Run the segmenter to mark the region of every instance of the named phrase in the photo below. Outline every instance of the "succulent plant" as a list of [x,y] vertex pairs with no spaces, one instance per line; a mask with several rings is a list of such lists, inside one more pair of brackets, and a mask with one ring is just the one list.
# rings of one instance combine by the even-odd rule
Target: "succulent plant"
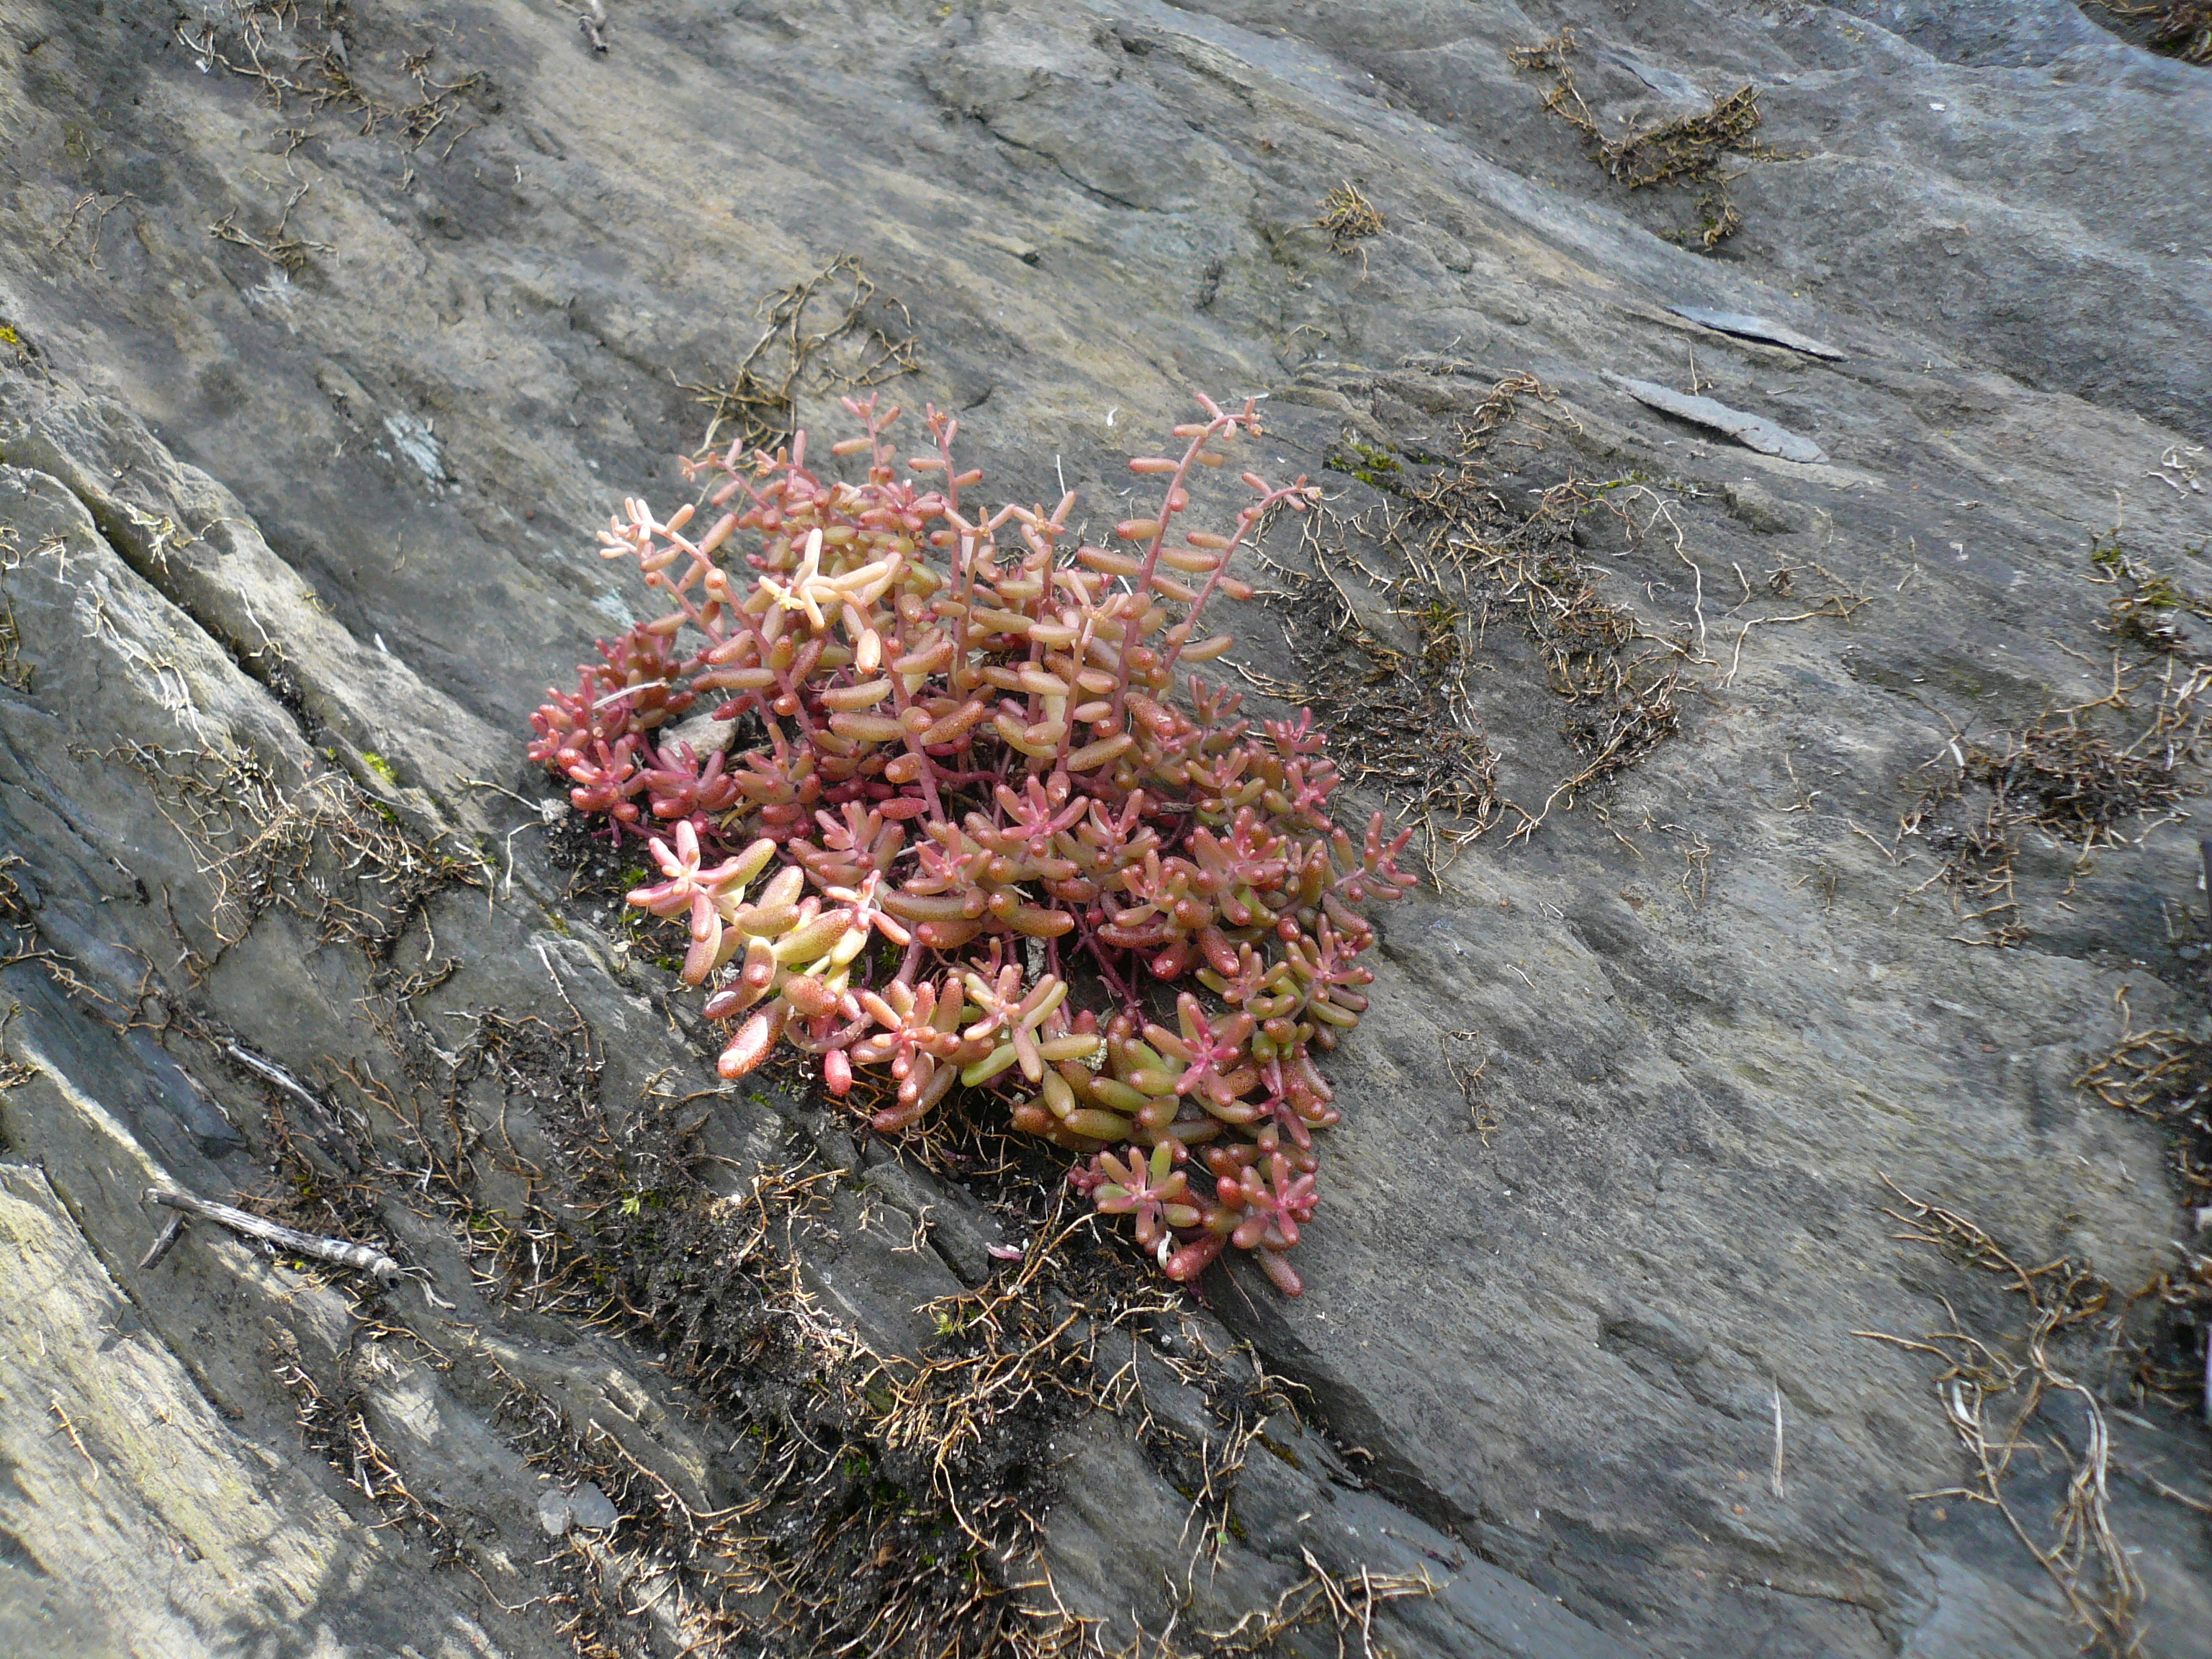
[[[1411,883],[1378,812],[1358,842],[1330,816],[1339,775],[1310,716],[1252,723],[1236,694],[1187,672],[1227,653],[1232,637],[1199,631],[1209,605],[1251,597],[1229,565],[1275,508],[1304,512],[1318,490],[1241,473],[1249,495],[1222,532],[1188,527],[1191,485],[1261,426],[1253,404],[1175,428],[1182,456],[1134,458],[1132,471],[1163,482],[1157,510],[1115,526],[1116,546],[1066,546],[1074,500],[980,513],[962,501],[982,476],[953,461],[957,421],[927,411],[934,452],[897,464],[890,435],[900,411],[848,398],[866,435],[833,445],[834,457],[866,456],[865,483],[811,471],[805,434],[775,453],[729,450],[685,464],[702,497],[662,521],[635,499],[600,537],[607,556],[631,558],[672,608],[599,649],[573,694],[548,692],[530,756],[569,782],[574,807],[647,841],[664,879],[629,893],[630,903],[688,927],[683,979],[706,988],[708,1018],[736,1023],[717,1063],[726,1079],[749,1073],[781,1042],[819,1057],[830,1094],[850,1097],[857,1067],[886,1072],[893,1087],[870,1121],[886,1134],[918,1126],[957,1085],[1003,1096],[1014,1126],[1079,1155],[1070,1179],[1107,1214],[1124,1214],[1171,1279],[1193,1279],[1229,1244],[1252,1252],[1285,1293],[1301,1287],[1285,1256],[1315,1209],[1314,1133],[1340,1121],[1313,1057],[1358,1024],[1370,975],[1357,960],[1376,937],[1358,904],[1398,898]],[[665,732],[702,698],[722,721],[757,713],[765,738],[744,752],[701,754]],[[1151,981],[1176,988],[1172,1028],[1152,1017]]]

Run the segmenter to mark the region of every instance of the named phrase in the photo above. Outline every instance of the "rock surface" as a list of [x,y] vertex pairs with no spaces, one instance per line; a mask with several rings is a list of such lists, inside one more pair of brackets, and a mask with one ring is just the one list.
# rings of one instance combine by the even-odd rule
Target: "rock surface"
[[[2176,789],[2199,787],[2189,725],[2211,647],[2189,608],[2116,611],[2153,571],[2189,588],[2212,533],[2212,255],[2203,229],[2212,75],[2130,47],[2069,3],[1442,3],[1431,0],[615,3],[598,54],[562,6],[0,2],[0,596],[1,1031],[0,1647],[25,1653],[544,1654],[680,1649],[696,1587],[625,1528],[775,1496],[731,1419],[696,1410],[662,1352],[520,1295],[411,1152],[400,1102],[433,1102],[503,1204],[489,1139],[548,1170],[578,1157],[525,1038],[589,1028],[611,1122],[692,1096],[729,1205],[762,1165],[843,1170],[793,1246],[821,1327],[879,1357],[936,1352],[920,1310],[996,1271],[1009,1218],[799,1099],[714,1089],[698,1023],[592,885],[559,868],[520,738],[539,694],[641,601],[590,540],[623,495],[661,503],[760,330],[752,307],[848,254],[805,321],[858,320],[812,362],[851,374],[911,334],[898,399],[951,406],[996,490],[1118,516],[1121,458],[1211,392],[1269,395],[1274,470],[1316,476],[1370,571],[1403,573],[1402,491],[1459,453],[1493,385],[1537,377],[1468,465],[1516,512],[1573,477],[1611,504],[1575,520],[1589,581],[1672,683],[1679,731],[1592,783],[1510,583],[1462,589],[1483,652],[1469,691],[1514,810],[1387,916],[1373,1012],[1333,1061],[1341,1103],[1297,1303],[1240,1270],[1119,1340],[1136,1395],[1050,1419],[1042,1561],[1106,1646],[1169,1627],[1190,1651],[1304,1582],[1426,1573],[1435,1590],[1373,1606],[1375,1637],[1402,1654],[2058,1655],[2140,1632],[2144,1655],[2212,1653],[2202,1396],[2130,1394],[2123,1364],[2044,1408],[2007,1491],[2039,1540],[2097,1424],[2110,1436],[2108,1523],[2142,1585],[2121,1619],[2092,1559],[2074,1607],[1972,1484],[1939,1354],[1875,1339],[1963,1330],[2017,1358],[2021,1298],[1900,1224],[1905,1192],[1971,1218],[2026,1263],[2075,1256],[2120,1291],[2186,1271],[2189,1237],[2160,1133],[2072,1086],[2130,1022],[2202,1029],[2205,921],[2191,793],[2089,860],[2047,827],[2016,836],[2008,889],[1946,883],[1981,802],[1969,764],[2060,710],[2171,757]],[[1568,26],[1580,94],[1608,136],[1758,88],[1765,155],[1729,161],[1744,228],[1708,256],[1677,245],[1688,195],[1610,180],[1509,55]],[[152,1269],[139,1189],[158,1182],[385,1242],[414,1272],[388,1298],[198,1224]],[[1293,1384],[1213,1495],[1158,1447],[1218,1445],[1232,1340]],[[1816,464],[1759,454],[1641,406],[1610,376],[1702,392],[1819,445]],[[1844,351],[1834,363],[1698,327],[1673,306],[1764,316]],[[2167,1365],[2202,1362],[2203,1301],[2129,1327]],[[1345,252],[1313,225],[1324,195],[1348,180],[1387,222]],[[1295,680],[1299,637],[1253,607],[1236,661]],[[1343,596],[1363,628],[1418,645],[1382,587]],[[836,425],[828,379],[800,373],[799,419]],[[626,1517],[605,1543],[572,1498],[586,1485]],[[230,1044],[301,1080],[303,1097],[225,1055]],[[1290,1650],[1334,1650],[1324,1616]]]

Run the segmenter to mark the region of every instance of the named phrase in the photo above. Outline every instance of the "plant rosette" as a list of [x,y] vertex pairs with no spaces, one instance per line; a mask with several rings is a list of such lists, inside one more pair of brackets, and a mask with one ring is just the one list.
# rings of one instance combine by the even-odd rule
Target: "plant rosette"
[[[817,1058],[829,1094],[850,1097],[859,1067],[886,1076],[877,1132],[911,1130],[960,1085],[1001,1096],[1015,1127],[1079,1155],[1069,1179],[1107,1215],[1123,1215],[1170,1278],[1189,1281],[1230,1246],[1251,1253],[1285,1294],[1302,1287],[1286,1257],[1316,1208],[1316,1133],[1340,1120],[1315,1058],[1358,1024],[1375,931],[1358,907],[1411,886],[1379,811],[1356,841],[1328,811],[1340,778],[1310,715],[1256,722],[1240,716],[1241,698],[1188,672],[1230,651],[1232,636],[1200,631],[1208,608],[1251,597],[1229,566],[1276,508],[1306,511],[1319,490],[1240,473],[1248,495],[1218,531],[1190,527],[1191,488],[1261,427],[1253,404],[1173,428],[1182,455],[1132,459],[1131,471],[1163,486],[1155,510],[1115,526],[1113,546],[1069,545],[1073,491],[1054,507],[963,504],[982,476],[954,462],[957,421],[927,411],[934,452],[898,463],[889,436],[900,411],[845,399],[866,431],[831,453],[866,458],[864,483],[823,477],[808,467],[805,434],[775,454],[738,448],[685,463],[702,496],[663,521],[635,499],[600,537],[606,556],[631,559],[670,609],[609,643],[534,715],[531,757],[568,781],[574,809],[646,841],[663,878],[629,894],[629,903],[687,927],[683,980],[705,989],[708,1018],[732,1024],[717,1069],[739,1079],[783,1043]],[[705,698],[719,720],[758,716],[761,743],[702,756],[669,727]]]

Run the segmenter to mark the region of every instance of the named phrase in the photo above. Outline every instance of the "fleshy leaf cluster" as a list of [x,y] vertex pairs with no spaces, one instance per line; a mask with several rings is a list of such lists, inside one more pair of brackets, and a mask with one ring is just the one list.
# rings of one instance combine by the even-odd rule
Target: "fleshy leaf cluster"
[[[784,1043],[817,1058],[830,1094],[851,1097],[858,1069],[885,1079],[870,1121],[886,1134],[920,1125],[957,1085],[1002,1096],[1014,1126],[1081,1156],[1069,1179],[1107,1214],[1125,1215],[1170,1278],[1192,1279],[1229,1246],[1251,1251],[1283,1291],[1301,1289],[1286,1256],[1316,1207],[1314,1133],[1340,1121],[1315,1058],[1358,1023],[1375,931],[1358,907],[1411,884],[1378,812],[1357,840],[1330,815],[1340,776],[1310,715],[1252,722],[1239,696],[1188,672],[1231,649],[1230,635],[1200,631],[1210,607],[1251,597],[1229,566],[1273,510],[1306,511],[1318,490],[1242,472],[1246,498],[1218,531],[1192,526],[1190,488],[1261,428],[1253,404],[1175,428],[1182,453],[1128,463],[1162,490],[1150,514],[1117,524],[1111,545],[1069,545],[1073,491],[1056,505],[975,510],[963,501],[981,477],[953,460],[957,421],[927,411],[933,452],[898,462],[890,436],[900,411],[847,399],[866,434],[833,446],[833,457],[865,457],[865,482],[811,470],[804,433],[774,454],[735,447],[686,464],[702,496],[662,521],[635,499],[600,537],[606,556],[632,559],[669,609],[610,643],[535,714],[532,757],[568,781],[574,809],[646,840],[663,878],[629,894],[629,902],[689,930],[683,979],[706,989],[705,1014],[731,1026],[718,1070],[741,1078]],[[696,708],[762,734],[752,745],[684,740],[671,725]]]

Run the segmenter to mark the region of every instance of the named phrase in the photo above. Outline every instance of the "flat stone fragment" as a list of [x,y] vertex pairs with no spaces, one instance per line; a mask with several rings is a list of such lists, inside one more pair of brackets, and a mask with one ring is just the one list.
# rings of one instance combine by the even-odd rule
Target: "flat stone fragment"
[[1672,305],[1668,308],[1677,315],[1721,332],[1776,343],[1800,352],[1832,361],[1840,361],[1845,355],[1838,349],[1781,324],[1753,315]]
[[549,1489],[539,1495],[537,1506],[538,1517],[542,1527],[550,1536],[559,1537],[568,1530],[573,1516],[569,1498],[556,1489]]
[[621,1517],[615,1505],[594,1483],[586,1482],[577,1487],[568,1498],[569,1513],[574,1526],[588,1530],[600,1529],[616,1525]]
[[1680,393],[1659,384],[1607,374],[1607,379],[1641,403],[1679,417],[1720,431],[1748,447],[1798,463],[1822,463],[1827,459],[1824,451],[1813,441],[1787,431],[1760,416],[1729,408],[1711,398]]

